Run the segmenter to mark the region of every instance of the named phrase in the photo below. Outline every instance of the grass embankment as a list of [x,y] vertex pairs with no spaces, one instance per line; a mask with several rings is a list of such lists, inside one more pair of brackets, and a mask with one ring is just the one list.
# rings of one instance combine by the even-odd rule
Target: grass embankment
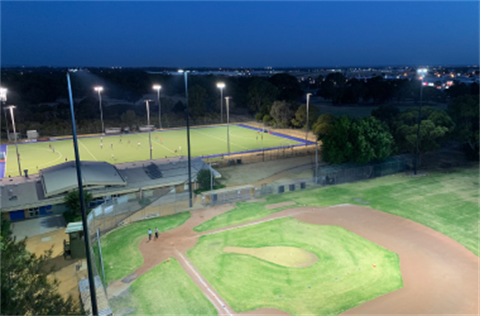
[[190,212],[183,212],[175,215],[152,219],[131,224],[127,226],[117,229],[101,238],[102,252],[105,269],[105,276],[107,284],[111,281],[121,279],[132,273],[137,269],[143,265],[143,258],[138,247],[141,239],[147,237],[149,228],[154,232],[156,226],[160,233],[176,228],[186,222],[191,216]]
[[122,312],[129,311],[125,315],[218,315],[217,310],[196,285],[183,270],[175,258],[169,258],[169,262],[165,261],[138,278],[131,286],[129,295],[115,298],[109,301],[115,314]]
[[[196,246],[186,253],[194,265],[234,310],[239,313],[262,308],[277,308],[293,315],[328,315],[337,314],[403,286],[398,255],[385,249],[338,226],[322,226],[304,223],[289,217],[268,222],[211,235],[202,236]],[[223,252],[226,246],[255,248],[268,247],[293,247],[313,253],[319,260],[311,266],[296,268],[280,265],[257,256]],[[292,251],[291,256],[297,255]]]
[[[240,213],[236,209],[216,217],[195,228],[196,231],[203,231],[223,226],[238,224],[265,217],[264,205],[286,201],[293,201],[300,205],[319,206],[329,206],[347,203],[365,206],[388,213],[406,218],[431,228],[448,236],[463,245],[477,256],[479,255],[479,229],[478,225],[480,217],[479,208],[479,170],[477,166],[469,168],[460,168],[447,172],[429,172],[429,176],[415,178],[411,177],[405,177],[401,174],[347,184],[286,193],[267,197],[268,203],[249,204],[250,206],[239,204]],[[269,210],[267,215],[283,209]]]

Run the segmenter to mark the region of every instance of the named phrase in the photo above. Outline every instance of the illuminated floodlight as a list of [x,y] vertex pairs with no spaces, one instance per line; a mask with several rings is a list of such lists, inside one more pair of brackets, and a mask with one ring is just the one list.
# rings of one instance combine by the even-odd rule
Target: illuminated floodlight
[[219,89],[225,88],[225,83],[221,82],[217,83],[217,88],[221,88]]
[[5,102],[6,102],[7,98],[7,89],[5,88],[0,88],[0,101]]
[[94,87],[94,90],[98,92],[99,92],[103,91],[103,87],[101,86],[96,86],[98,87]]
[[153,89],[158,91],[159,90],[161,89],[161,86],[159,85],[153,85]]
[[428,69],[424,68],[419,68],[417,71],[418,73],[422,75],[427,73],[428,71]]
[[178,70],[179,73],[183,73],[185,71],[181,69]]

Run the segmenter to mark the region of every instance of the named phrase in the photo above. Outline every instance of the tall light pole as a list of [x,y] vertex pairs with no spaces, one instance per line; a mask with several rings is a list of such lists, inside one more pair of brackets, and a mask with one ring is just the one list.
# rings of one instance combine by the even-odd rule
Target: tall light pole
[[18,149],[17,136],[15,122],[13,111],[13,110],[17,106],[11,105],[7,107],[10,111],[14,136],[16,149],[17,159],[18,167],[19,171],[19,175],[22,176],[21,166],[19,153]]
[[155,85],[154,84],[153,89],[157,91],[157,101],[159,109],[159,127],[160,131],[162,129],[161,116],[161,111],[160,94],[161,86],[159,85]]
[[102,101],[101,92],[103,91],[103,87],[102,86],[98,86],[93,89],[98,92],[99,104],[100,111],[101,117],[102,130],[102,134],[105,134],[104,124],[103,117]]
[[152,100],[143,100],[146,102],[147,118],[147,125],[149,132],[149,144],[150,156],[150,160],[152,160],[152,151],[151,134],[150,123],[150,119],[149,102]]
[[221,103],[220,105],[221,109],[221,124],[223,124],[223,89],[225,88],[225,84],[222,82],[218,83],[217,84],[217,88],[219,88],[221,93],[220,99]]
[[187,135],[188,165],[188,171],[189,193],[189,205],[191,209],[193,206],[192,200],[193,198],[192,188],[191,173],[191,162],[190,141],[190,132],[189,123],[188,92],[188,77],[187,73],[191,71],[189,71],[179,70],[179,73],[184,73],[185,90],[186,100],[186,117],[187,131]]
[[[7,116],[6,109],[5,105],[7,100],[7,89],[5,88],[0,88],[0,101],[1,101],[3,105],[3,109],[6,123],[6,127],[7,141],[9,141],[10,140],[9,133],[8,119]],[[0,137],[1,139],[1,135],[0,133]],[[0,126],[1,127],[1,124]],[[0,129],[1,131],[1,128]]]
[[[5,88],[1,88],[0,86],[0,103],[1,101],[0,112],[1,112],[1,108],[4,107],[5,104],[7,100],[7,89]],[[0,114],[0,145],[1,143],[1,113]]]
[[422,68],[417,70],[418,74],[419,74],[421,79],[420,100],[419,108],[418,112],[417,131],[416,150],[415,155],[414,174],[416,175],[417,173],[419,161],[419,142],[420,134],[421,114],[421,109],[423,101],[423,80],[427,72],[427,68]]
[[306,98],[306,129],[305,142],[305,146],[307,146],[308,129],[309,115],[309,107],[310,95],[311,97],[312,93],[307,93]]
[[89,234],[87,224],[87,219],[86,210],[83,192],[83,188],[81,170],[80,159],[79,155],[77,138],[75,121],[73,101],[73,96],[71,88],[70,75],[70,71],[74,72],[77,70],[69,70],[67,73],[67,81],[68,85],[70,106],[72,122],[73,140],[74,144],[75,160],[77,174],[77,178],[82,218],[83,230],[86,250],[87,264],[89,287],[91,300],[92,310],[92,314],[96,316],[98,315],[98,311],[96,295],[95,288],[94,278],[91,259]]
[[227,138],[228,154],[230,157],[230,150],[229,133],[229,100],[232,98],[230,97],[225,97],[226,101],[227,117]]

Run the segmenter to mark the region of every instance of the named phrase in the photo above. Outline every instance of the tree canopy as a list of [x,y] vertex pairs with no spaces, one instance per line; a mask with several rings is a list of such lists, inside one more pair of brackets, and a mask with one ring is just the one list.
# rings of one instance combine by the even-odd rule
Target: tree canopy
[[72,297],[69,297],[65,300],[58,292],[58,288],[59,284],[57,280],[52,281],[48,278],[48,274],[54,271],[53,267],[49,268],[49,262],[52,258],[52,250],[45,251],[43,255],[37,256],[26,250],[26,239],[17,242],[12,235],[11,230],[2,222],[9,222],[5,219],[2,219],[1,244],[1,254],[2,258],[1,263],[0,277],[1,281],[1,309],[2,315],[78,315],[85,314],[78,303],[74,303]]
[[322,139],[322,154],[323,160],[330,163],[339,164],[348,162],[367,163],[373,160],[383,160],[392,154],[392,147],[393,139],[386,125],[373,117],[369,117],[361,119],[355,119],[348,116],[341,116],[332,123],[328,133]]
[[468,156],[477,159],[479,155],[479,101],[478,96],[470,95],[465,95],[456,98],[451,101],[448,106],[448,112],[455,124],[454,136],[458,141],[468,145],[466,147]]

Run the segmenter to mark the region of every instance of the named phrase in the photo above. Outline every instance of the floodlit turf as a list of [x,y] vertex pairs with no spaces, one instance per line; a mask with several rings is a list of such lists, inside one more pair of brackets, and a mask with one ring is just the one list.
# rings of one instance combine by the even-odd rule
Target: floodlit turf
[[[137,134],[128,134],[103,137],[103,150],[100,145],[101,137],[80,138],[78,143],[81,160],[104,161],[111,163],[120,163],[146,160],[150,160],[149,143],[149,133],[139,133]],[[65,157],[69,160],[74,160],[73,141],[69,140],[22,144],[18,146],[22,169],[28,169],[30,174],[37,174],[38,170],[65,162]],[[230,128],[230,153],[292,145],[302,144],[285,138],[264,133],[259,134],[254,130],[233,125]],[[191,153],[192,157],[204,156],[228,153],[227,142],[227,130],[226,126],[207,128],[194,128],[190,130],[191,146]],[[167,130],[160,132],[152,132],[151,136],[153,151],[153,159],[187,155],[186,130]],[[18,175],[15,145],[8,145],[7,161],[5,177]],[[49,148],[50,143],[55,151]]]
[[220,228],[225,227],[232,226],[243,223],[263,218],[271,214],[287,209],[295,207],[295,205],[286,206],[274,209],[268,209],[264,207],[273,203],[269,202],[249,203],[247,202],[240,202],[236,204],[236,208],[230,211],[215,217],[193,228],[193,230],[197,232],[203,232]]
[[148,231],[149,227],[153,232],[156,226],[160,233],[176,228],[186,222],[191,216],[190,212],[184,212],[174,215],[152,219],[131,224],[127,226],[117,229],[101,238],[102,252],[105,271],[105,276],[107,284],[111,281],[121,279],[132,273],[137,269],[143,265],[143,258],[140,252],[139,245],[140,240],[148,236]]
[[[301,191],[290,192],[279,195],[274,195],[267,198],[268,202],[260,204],[248,206],[240,204],[241,213],[236,214],[237,210],[233,210],[212,219],[194,228],[198,230],[206,230],[220,227],[217,223],[226,226],[243,223],[264,217],[264,205],[286,201],[295,201],[298,205],[321,206],[329,206],[347,203],[365,206],[412,220],[444,234],[457,241],[478,256],[479,252],[479,227],[480,211],[478,202],[479,192],[478,167],[453,170],[447,172],[430,172],[428,176],[415,178],[411,177],[406,177],[402,174],[347,184]],[[270,210],[272,214],[283,209]]]
[[[238,313],[254,310],[260,308],[276,308],[293,315],[327,315],[338,314],[379,296],[403,287],[398,255],[385,249],[338,226],[323,226],[304,223],[289,217],[211,235],[202,236],[196,246],[186,253],[195,266],[229,305]],[[255,248],[281,246],[298,248],[315,254],[318,258],[317,263],[305,268],[295,268],[282,266],[251,255],[227,253],[222,250],[227,246]]]
[[130,287],[130,295],[115,298],[109,301],[115,314],[120,314],[124,310],[130,311],[125,315],[219,315],[213,304],[208,300],[196,285],[183,270],[175,258],[169,258],[169,262],[165,261],[160,264],[134,281]]

